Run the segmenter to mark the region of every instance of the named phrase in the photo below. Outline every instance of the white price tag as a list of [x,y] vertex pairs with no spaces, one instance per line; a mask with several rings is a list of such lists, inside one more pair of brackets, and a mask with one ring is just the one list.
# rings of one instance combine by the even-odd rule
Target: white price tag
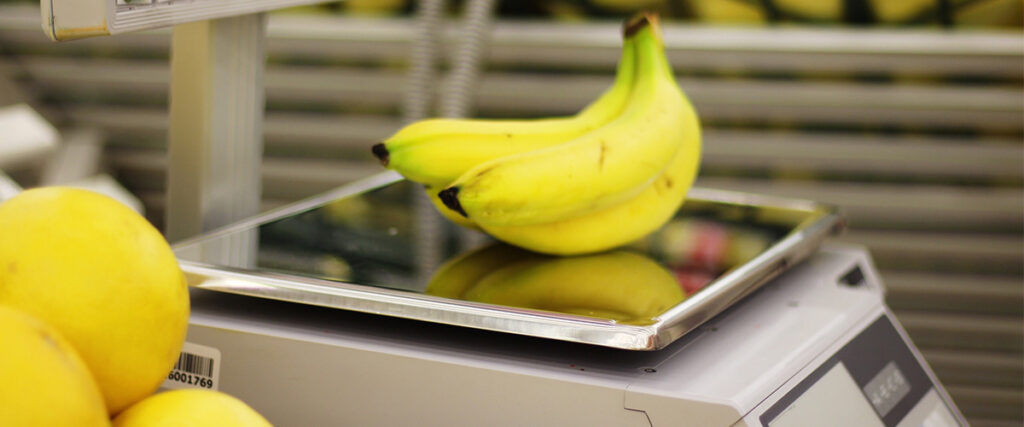
[[177,362],[160,388],[169,389],[196,388],[217,390],[219,385],[219,376],[221,357],[220,351],[216,348],[185,342]]

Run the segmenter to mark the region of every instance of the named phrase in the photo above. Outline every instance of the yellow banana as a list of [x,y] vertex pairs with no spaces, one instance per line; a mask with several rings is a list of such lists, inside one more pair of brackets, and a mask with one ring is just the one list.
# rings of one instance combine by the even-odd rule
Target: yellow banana
[[701,148],[698,120],[693,108],[686,108],[679,119],[691,131],[671,162],[661,175],[637,196],[620,204],[595,212],[574,218],[539,224],[512,226],[498,226],[480,225],[483,230],[494,237],[508,243],[543,253],[569,255],[595,252],[619,246],[643,237],[661,226],[672,218],[682,203],[698,172]]
[[517,260],[490,272],[475,284],[462,292],[462,299],[480,302],[605,318],[628,323],[649,323],[658,315],[682,301],[686,297],[672,273],[648,257],[635,253],[621,250],[579,257],[536,257]]
[[[466,172],[439,194],[445,205],[483,227],[539,224],[565,220],[599,211],[637,196],[657,178],[673,158],[684,140],[691,138],[695,130],[685,118],[689,104],[676,82],[666,58],[656,17],[642,14],[627,25],[627,35],[634,35],[637,61],[636,80],[627,105],[620,116],[600,128],[566,143],[484,162]],[[619,224],[604,224],[605,227],[615,227]]]
[[618,116],[625,106],[633,85],[635,72],[634,43],[627,37],[624,42],[614,82],[602,95],[574,116],[555,118],[512,120],[455,119],[437,118],[422,120],[408,125],[383,142],[373,146],[372,151],[384,165],[398,172],[410,180],[443,188],[474,166],[482,162],[512,154],[530,151],[568,141],[599,127]]

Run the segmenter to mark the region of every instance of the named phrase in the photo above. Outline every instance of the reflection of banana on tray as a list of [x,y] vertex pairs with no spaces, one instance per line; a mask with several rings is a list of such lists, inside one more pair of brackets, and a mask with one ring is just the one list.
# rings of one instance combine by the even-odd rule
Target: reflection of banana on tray
[[700,131],[697,115],[676,82],[664,52],[657,16],[641,14],[625,23],[623,47],[615,81],[609,89],[575,116],[532,120],[467,120],[433,119],[412,123],[372,149],[381,162],[409,179],[424,184],[436,207],[450,220],[464,226],[481,229],[500,240],[538,252],[561,255],[590,253],[617,247],[640,238],[664,224],[676,213],[696,175],[700,158]]
[[683,300],[685,295],[671,272],[646,256],[629,251],[619,250],[590,255],[562,257],[545,256],[521,250],[502,244],[495,244],[459,257],[442,266],[435,274],[425,290],[427,294],[484,303],[534,309],[610,319],[626,323],[649,323],[655,317]]

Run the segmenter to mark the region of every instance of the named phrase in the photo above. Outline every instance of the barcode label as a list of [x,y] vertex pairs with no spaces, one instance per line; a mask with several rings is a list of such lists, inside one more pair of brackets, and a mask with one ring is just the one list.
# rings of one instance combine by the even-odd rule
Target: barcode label
[[177,362],[174,368],[176,370],[212,378],[214,359],[200,356],[195,354],[187,353],[181,353]]
[[178,360],[161,387],[166,389],[197,388],[217,390],[220,367],[220,351],[214,348],[186,342],[183,347]]

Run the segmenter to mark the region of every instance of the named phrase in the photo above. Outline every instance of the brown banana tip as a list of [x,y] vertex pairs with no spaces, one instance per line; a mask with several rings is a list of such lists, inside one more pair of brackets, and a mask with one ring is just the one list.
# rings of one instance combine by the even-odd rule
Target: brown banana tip
[[657,25],[657,15],[651,12],[641,12],[624,22],[622,30],[624,38],[630,38],[642,29],[648,26],[653,26]]
[[372,146],[371,150],[374,156],[378,158],[384,166],[387,166],[389,162],[389,153],[384,143],[378,143]]
[[459,187],[449,187],[439,192],[438,195],[444,205],[450,209],[458,213],[464,217],[468,218],[468,214],[463,209],[457,197],[459,191]]

